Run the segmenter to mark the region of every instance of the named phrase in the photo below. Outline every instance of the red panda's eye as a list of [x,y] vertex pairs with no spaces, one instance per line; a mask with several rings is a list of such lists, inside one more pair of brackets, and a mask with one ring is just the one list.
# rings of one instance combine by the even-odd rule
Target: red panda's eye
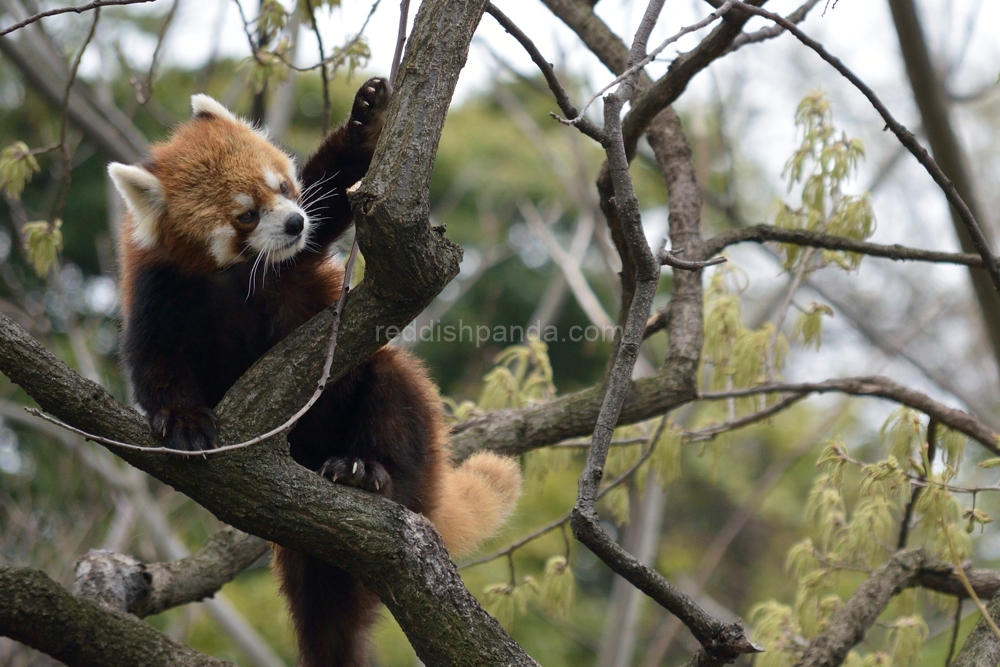
[[287,182],[282,182],[279,187],[281,194],[287,194],[289,190],[289,186],[288,186]]
[[258,216],[257,212],[253,210],[249,210],[238,216],[237,217],[238,220],[243,223],[250,223],[256,220]]

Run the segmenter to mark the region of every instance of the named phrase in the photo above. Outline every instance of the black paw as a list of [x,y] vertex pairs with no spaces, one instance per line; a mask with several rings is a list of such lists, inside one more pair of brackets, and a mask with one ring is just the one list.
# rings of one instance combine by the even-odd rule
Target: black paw
[[391,478],[385,468],[380,463],[353,458],[331,457],[321,467],[319,474],[329,479],[335,483],[343,484],[387,496],[391,495]]
[[380,77],[374,77],[365,82],[357,92],[348,123],[348,130],[363,142],[373,144],[378,138],[383,126],[391,92],[389,87],[388,80]]
[[163,446],[173,449],[189,451],[202,451],[215,448],[217,444],[216,416],[210,408],[196,408],[181,410],[165,408],[152,415],[150,421],[153,430],[163,437]]

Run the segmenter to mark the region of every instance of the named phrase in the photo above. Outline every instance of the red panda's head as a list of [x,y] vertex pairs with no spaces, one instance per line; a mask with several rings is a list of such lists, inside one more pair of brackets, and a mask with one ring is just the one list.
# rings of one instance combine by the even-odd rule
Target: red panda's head
[[109,164],[108,173],[126,202],[130,221],[122,231],[131,245],[190,271],[210,272],[262,257],[267,264],[291,258],[307,245],[311,224],[299,200],[301,193],[293,159],[269,141],[266,134],[240,119],[207,95],[192,96],[193,118],[176,129],[169,141],[152,146],[150,159],[139,165]]

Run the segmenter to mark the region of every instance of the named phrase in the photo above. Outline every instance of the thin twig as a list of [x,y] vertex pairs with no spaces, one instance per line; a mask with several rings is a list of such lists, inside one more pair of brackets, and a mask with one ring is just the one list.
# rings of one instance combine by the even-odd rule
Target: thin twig
[[[779,25],[775,25],[755,31],[751,33],[742,33],[733,40],[730,51],[735,51],[745,45],[759,42],[774,38],[779,36],[786,31]],[[818,4],[820,0],[807,0],[806,2],[787,16],[787,20],[797,24],[803,22],[811,10]]]
[[322,116],[321,135],[326,137],[329,127],[329,119],[331,106],[329,86],[329,77],[325,61],[326,58],[321,34],[315,16],[313,5],[311,0],[305,0],[310,22],[317,40],[318,47],[320,58],[320,68],[323,96],[323,107]]
[[745,242],[763,243],[768,242],[786,243],[802,246],[850,252],[900,261],[922,261],[934,263],[946,263],[977,267],[984,266],[982,257],[974,253],[953,253],[919,249],[903,246],[898,244],[886,245],[867,242],[809,230],[783,228],[771,225],[759,224],[724,231],[705,241],[700,251],[702,257],[714,255],[726,247]]
[[[603,143],[604,131],[585,118],[581,112],[573,105],[568,94],[556,76],[553,66],[542,55],[530,38],[508,17],[493,4],[489,3],[485,11],[495,18],[500,25],[522,45],[543,75],[559,106],[566,118],[575,118],[574,123],[579,130],[599,143]],[[566,121],[553,113],[553,117],[561,122]]]
[[98,9],[105,6],[119,6],[152,2],[155,0],[94,0],[93,2],[83,5],[57,8],[37,13],[4,29],[0,30],[0,37],[4,36],[39,20],[48,17],[65,13],[81,13],[92,10]]
[[656,58],[666,47],[690,33],[704,28],[723,16],[735,5],[742,4],[736,0],[728,0],[704,19],[694,24],[683,28],[677,33],[671,36],[655,49],[629,68],[610,83],[595,94],[591,98],[575,118],[570,118],[565,121],[570,124],[575,124],[584,114],[591,105],[606,92],[629,77],[637,73]]
[[261,442],[290,428],[303,416],[307,413],[320,397],[325,389],[329,377],[336,348],[341,317],[350,287],[351,274],[358,251],[356,239],[344,269],[344,280],[340,297],[336,305],[331,330],[329,347],[323,370],[316,389],[306,404],[282,424],[269,431],[244,442],[219,447],[211,450],[197,451],[178,450],[166,447],[144,447],[108,439],[88,433],[69,425],[34,408],[25,408],[28,413],[82,436],[86,439],[112,447],[155,453],[170,454],[185,457],[202,457],[245,448]]
[[72,88],[74,84],[83,55],[94,36],[100,16],[100,6],[94,9],[94,17],[89,30],[72,64],[66,86],[60,116],[60,133],[59,146],[62,150],[63,160],[62,176],[63,180],[60,196],[54,209],[49,224],[50,234],[54,229],[55,221],[60,218],[68,193],[72,178],[72,153],[67,142],[69,104]]
[[960,580],[967,593],[979,610],[985,623],[986,623],[999,640],[1000,638],[1000,629],[992,618],[989,612],[976,593],[965,572],[951,536],[943,519],[940,522],[948,547],[955,573]]
[[390,87],[394,86],[396,77],[401,60],[406,39],[409,8],[409,0],[401,0],[400,7],[400,14],[396,45],[391,66],[389,81]]

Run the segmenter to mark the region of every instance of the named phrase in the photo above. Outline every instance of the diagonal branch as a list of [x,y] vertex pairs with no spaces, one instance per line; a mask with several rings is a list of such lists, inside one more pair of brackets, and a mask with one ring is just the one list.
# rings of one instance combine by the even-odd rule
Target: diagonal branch
[[834,613],[822,632],[811,641],[797,667],[839,667],[851,649],[859,643],[894,596],[913,582],[918,575],[925,558],[922,550],[908,550],[898,552],[888,561],[872,572],[868,579],[858,587],[848,601]]
[[815,52],[849,81],[866,97],[885,122],[886,126],[915,157],[941,189],[963,223],[975,249],[981,256],[996,290],[1000,293],[1000,271],[981,228],[972,212],[953,183],[912,133],[895,119],[873,90],[839,60],[826,51],[822,45],[809,37],[794,24],[781,16],[747,3],[741,3],[740,10],[769,19],[782,27]]
[[82,13],[100,8],[106,6],[115,6],[137,4],[151,2],[155,0],[94,0],[93,2],[83,5],[62,7],[40,12],[15,23],[0,31],[0,38],[28,25],[44,18],[65,13]]
[[235,667],[228,661],[205,656],[173,640],[136,617],[112,611],[92,602],[79,599],[40,571],[27,568],[0,566],[0,599],[5,601],[0,607],[0,634],[43,651],[69,665],[100,665],[104,667],[132,667],[138,664],[148,667]]

